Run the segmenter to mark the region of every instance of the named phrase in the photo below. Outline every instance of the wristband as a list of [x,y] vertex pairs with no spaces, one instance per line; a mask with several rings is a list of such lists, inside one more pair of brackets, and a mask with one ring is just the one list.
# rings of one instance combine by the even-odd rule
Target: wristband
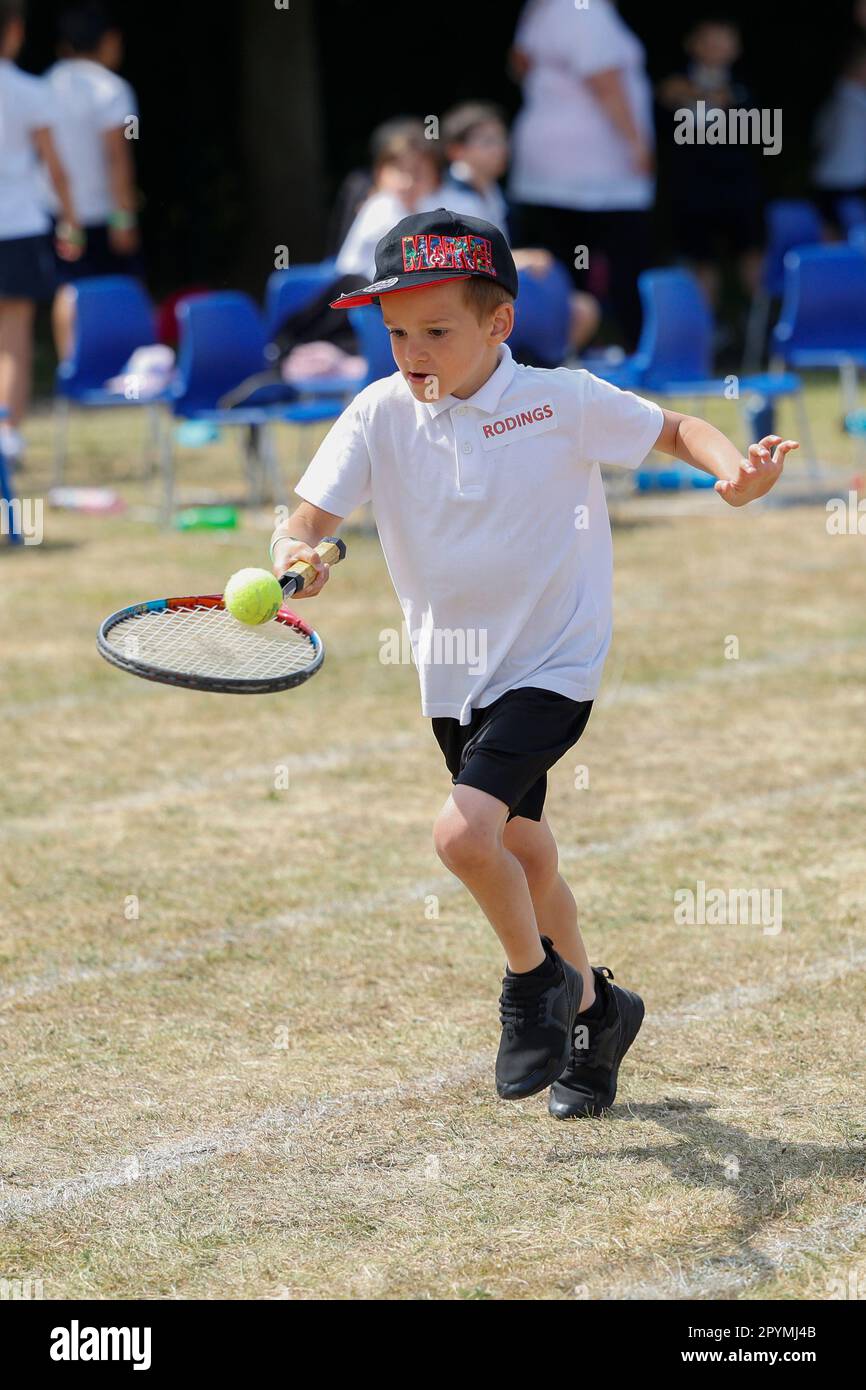
[[135,212],[129,210],[117,209],[109,216],[109,224],[113,229],[122,230],[131,230],[137,226],[137,217]]
[[86,242],[86,235],[83,229],[67,221],[59,221],[56,227],[55,234],[58,239],[77,246],[84,246]]
[[303,545],[307,545],[307,542],[303,541],[299,538],[281,533],[278,535],[272,535],[269,545],[269,556],[272,562],[275,563],[274,550],[275,545],[282,540],[290,540]]

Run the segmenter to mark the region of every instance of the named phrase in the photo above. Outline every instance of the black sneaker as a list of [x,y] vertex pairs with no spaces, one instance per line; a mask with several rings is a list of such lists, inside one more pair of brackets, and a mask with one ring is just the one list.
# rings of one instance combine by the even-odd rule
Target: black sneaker
[[568,1066],[552,1087],[548,1109],[558,1119],[599,1116],[612,1105],[616,1095],[619,1065],[637,1035],[644,1017],[644,1003],[637,994],[610,983],[615,977],[607,967],[593,967],[597,993],[604,1010],[603,1015],[595,1020],[577,1019]]
[[542,937],[541,942],[549,959],[557,966],[554,974],[529,979],[524,976],[506,973],[499,1002],[502,1033],[496,1065],[496,1088],[500,1097],[506,1099],[522,1099],[543,1090],[561,1075],[568,1061],[575,1022],[582,994],[583,982],[579,972],[556,952],[549,937]]

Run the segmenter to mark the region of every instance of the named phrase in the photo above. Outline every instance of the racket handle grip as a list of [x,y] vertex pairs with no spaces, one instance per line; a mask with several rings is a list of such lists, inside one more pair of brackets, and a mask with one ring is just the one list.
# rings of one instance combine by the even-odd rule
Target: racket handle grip
[[[285,598],[301,590],[305,584],[313,581],[317,573],[315,566],[304,560],[296,560],[279,580]],[[342,539],[334,537],[326,537],[315,547],[315,551],[327,565],[333,565],[342,560],[346,553],[346,545]]]

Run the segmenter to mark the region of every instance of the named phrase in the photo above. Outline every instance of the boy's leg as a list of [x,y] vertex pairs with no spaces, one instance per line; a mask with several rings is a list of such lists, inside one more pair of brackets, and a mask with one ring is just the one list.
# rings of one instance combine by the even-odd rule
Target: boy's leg
[[31,372],[33,325],[35,306],[31,300],[10,300],[0,301],[0,403],[8,409],[10,425],[17,428],[25,412],[29,396]]
[[544,813],[540,822],[516,814],[504,827],[503,843],[519,862],[525,874],[539,932],[550,937],[556,950],[578,970],[583,980],[582,1013],[591,1007],[595,997],[595,980],[578,925],[576,902],[569,887],[558,871],[558,854],[555,839]]
[[503,842],[503,831],[509,807],[495,797],[475,787],[457,783],[434,824],[434,844],[441,860],[467,887],[496,931],[504,950],[509,968],[517,974],[533,970],[543,962],[545,955],[525,871],[513,852]]

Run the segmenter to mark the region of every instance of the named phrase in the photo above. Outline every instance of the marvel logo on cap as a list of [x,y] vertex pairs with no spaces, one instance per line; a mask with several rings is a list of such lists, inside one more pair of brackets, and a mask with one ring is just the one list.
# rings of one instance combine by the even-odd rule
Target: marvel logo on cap
[[433,212],[411,215],[398,222],[377,244],[375,256],[376,279],[370,284],[342,295],[330,305],[334,308],[345,308],[368,304],[382,294],[400,292],[432,285],[447,280],[480,276],[495,280],[516,299],[518,288],[517,270],[505,236],[493,223],[440,208]]

